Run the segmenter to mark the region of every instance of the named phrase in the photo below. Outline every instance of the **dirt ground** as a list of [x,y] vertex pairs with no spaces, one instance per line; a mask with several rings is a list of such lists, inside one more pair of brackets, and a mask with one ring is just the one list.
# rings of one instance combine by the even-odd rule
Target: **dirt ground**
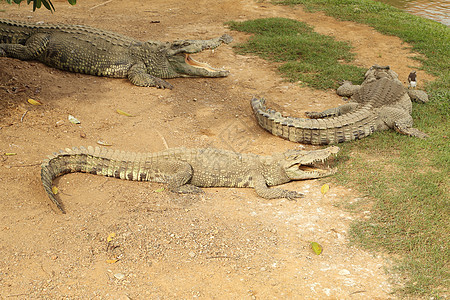
[[[394,285],[385,270],[391,262],[379,254],[370,253],[350,244],[347,235],[350,222],[356,218],[370,218],[370,211],[355,216],[340,208],[341,204],[361,201],[363,197],[350,189],[332,184],[327,195],[320,194],[320,187],[331,179],[302,181],[285,184],[286,188],[304,192],[306,197],[297,201],[260,199],[252,189],[210,188],[202,195],[181,195],[157,191],[161,184],[125,181],[86,174],[69,174],[55,181],[67,211],[66,216],[53,212],[40,180],[40,163],[46,155],[61,148],[84,145],[97,145],[97,141],[106,141],[115,149],[139,152],[152,152],[175,146],[198,147],[215,147],[264,154],[295,148],[311,148],[275,137],[258,127],[252,115],[249,102],[253,94],[266,97],[270,106],[291,115],[302,116],[304,111],[325,109],[344,103],[333,91],[316,91],[283,81],[273,65],[256,57],[235,54],[230,44],[194,57],[232,72],[228,78],[171,79],[174,90],[136,87],[126,80],[102,78],[55,70],[37,62],[26,62],[0,57],[0,254],[0,299],[48,298],[141,299],[205,298],[228,299],[312,298],[323,299],[389,299]],[[384,36],[365,26],[305,12],[299,8],[276,6],[260,1],[245,0],[199,1],[158,0],[152,1],[81,1],[73,7],[61,0],[54,2],[57,11],[52,14],[44,9],[33,13],[28,5],[12,6],[0,3],[0,17],[21,20],[83,24],[117,32],[143,40],[207,39],[229,33],[238,42],[246,41],[248,35],[228,30],[223,22],[268,17],[286,17],[306,22],[314,27],[317,32],[352,42],[357,53],[356,64],[365,67],[375,64],[390,65],[404,82],[412,68],[417,66],[407,45],[394,37]],[[308,246],[312,240],[322,245],[324,252],[317,257]],[[40,100],[45,105],[35,107],[27,103],[28,98]],[[69,114],[79,119],[82,124],[76,125],[68,121]],[[431,80],[430,76],[418,70],[420,81]],[[132,113],[134,118],[116,114],[117,109]],[[108,244],[107,237],[114,232],[115,238]],[[17,153],[7,157],[3,153]]]

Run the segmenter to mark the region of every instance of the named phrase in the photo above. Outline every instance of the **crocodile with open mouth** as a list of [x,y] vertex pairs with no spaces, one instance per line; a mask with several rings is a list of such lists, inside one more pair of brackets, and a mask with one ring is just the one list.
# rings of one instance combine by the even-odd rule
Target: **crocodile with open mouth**
[[325,149],[313,150],[292,150],[268,156],[264,156],[248,153],[238,153],[221,149],[209,148],[172,148],[156,153],[134,153],[96,147],[90,147],[68,148],[54,153],[44,160],[41,166],[41,177],[44,188],[56,209],[65,214],[63,206],[53,193],[52,182],[58,176],[73,172],[81,172],[136,181],[147,181],[167,183],[170,191],[178,193],[198,193],[202,191],[199,187],[253,187],[259,196],[267,199],[282,198],[294,199],[304,195],[296,191],[268,187],[282,184],[295,180],[311,179],[324,177],[336,173],[336,168],[330,168],[324,164],[331,156],[339,151],[339,147],[333,146]]
[[27,22],[0,19],[0,56],[12,57],[22,60],[37,60],[49,66],[68,71],[100,76],[123,78],[127,78],[134,84],[138,86],[148,86],[162,88],[172,88],[172,85],[163,79],[179,77],[224,77],[228,75],[228,71],[214,68],[205,63],[194,60],[190,55],[208,49],[215,49],[223,43],[229,44],[232,40],[232,36],[225,34],[220,37],[207,40],[179,40],[171,42],[148,41],[144,42],[112,32],[81,25],[49,24],[35,24]]

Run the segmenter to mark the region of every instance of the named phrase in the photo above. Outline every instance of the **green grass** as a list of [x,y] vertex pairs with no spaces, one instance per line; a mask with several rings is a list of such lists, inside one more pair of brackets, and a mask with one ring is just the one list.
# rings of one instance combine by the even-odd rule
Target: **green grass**
[[424,54],[423,58],[415,58],[423,62],[423,68],[429,73],[439,77],[438,84],[450,89],[450,53],[449,49],[450,41],[450,32],[448,27],[433,21],[409,14],[391,6],[379,2],[368,0],[284,0],[272,2],[288,5],[301,4],[310,11],[323,11],[327,14],[338,19],[352,21],[369,25],[382,33],[399,37],[406,42],[410,43],[414,51]]
[[337,88],[338,81],[346,79],[355,82],[361,81],[361,76],[366,71],[358,67],[344,63],[350,63],[354,57],[349,43],[336,41],[332,38],[315,33],[312,28],[304,23],[284,18],[271,18],[239,22],[228,22],[230,29],[254,34],[247,42],[234,46],[238,53],[245,54],[252,53],[271,61],[280,63],[279,70],[282,76],[291,81],[295,82],[299,81],[317,89]]
[[[448,193],[449,181],[450,152],[447,145],[439,144],[439,139],[434,138],[424,141],[401,136],[393,132],[381,132],[370,138],[342,146],[342,155],[350,159],[340,165],[339,172],[336,176],[337,181],[357,188],[361,193],[369,195],[374,199],[371,219],[353,223],[350,232],[353,240],[371,249],[399,255],[396,268],[407,277],[403,292],[421,295],[437,295],[445,292],[444,287],[448,286],[448,268],[450,253],[448,245],[450,244],[449,223],[450,210]],[[440,151],[446,151],[446,153],[435,153]]]
[[[384,34],[395,35],[412,45],[414,51],[423,54],[420,58],[424,70],[436,76],[438,80],[427,84],[426,88],[431,100],[428,104],[413,104],[414,126],[430,135],[429,139],[423,140],[401,135],[393,131],[379,132],[363,140],[340,144],[339,171],[335,176],[338,182],[355,188],[373,200],[370,219],[362,219],[352,224],[350,232],[352,241],[372,250],[386,252],[397,258],[395,269],[403,280],[403,285],[396,291],[403,296],[438,297],[448,296],[450,260],[450,203],[449,199],[450,157],[449,135],[450,131],[450,67],[450,50],[450,29],[444,25],[412,15],[378,2],[363,0],[285,0],[282,4],[303,4],[308,10],[322,10],[333,17],[368,24]],[[326,50],[317,45],[336,44],[330,38],[311,33],[310,27],[297,21],[282,19],[262,19],[230,24],[231,29],[254,33],[247,43],[237,46],[236,50],[241,53],[253,53],[280,64],[280,72],[292,81],[300,80],[316,88],[329,88],[344,78],[359,83],[362,79],[363,71],[356,69],[332,71],[342,67],[342,61],[350,65],[352,56],[344,55],[341,50],[351,52],[351,44],[341,44],[330,48],[338,48],[321,56]],[[320,84],[310,82],[319,78]],[[299,43],[300,35],[307,35]]]

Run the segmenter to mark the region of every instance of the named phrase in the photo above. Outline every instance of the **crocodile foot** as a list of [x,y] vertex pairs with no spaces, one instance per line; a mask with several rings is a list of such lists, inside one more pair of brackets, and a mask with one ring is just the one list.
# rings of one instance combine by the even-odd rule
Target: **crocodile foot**
[[394,130],[402,134],[419,138],[424,139],[428,138],[429,136],[429,135],[415,128],[402,126],[402,125],[396,122],[394,125]]
[[413,90],[409,89],[407,92],[412,101],[414,101],[420,103],[425,103],[429,101],[429,99],[427,93],[421,90]]
[[162,89],[173,89],[173,85],[166,81],[162,79],[158,78],[155,77],[155,87]]
[[295,200],[297,198],[303,198],[305,195],[302,193],[295,191],[286,190],[282,190],[283,192],[282,198],[285,198],[289,200]]
[[173,188],[170,190],[173,192],[181,194],[195,194],[204,193],[204,191],[200,188],[196,186],[190,184],[186,184],[181,186]]

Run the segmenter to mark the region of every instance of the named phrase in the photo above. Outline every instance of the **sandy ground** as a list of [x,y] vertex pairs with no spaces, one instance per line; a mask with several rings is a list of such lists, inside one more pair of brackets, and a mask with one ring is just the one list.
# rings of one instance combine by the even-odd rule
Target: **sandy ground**
[[[360,215],[352,215],[340,208],[341,204],[362,201],[362,196],[346,188],[334,185],[324,197],[319,188],[331,179],[311,180],[286,184],[286,188],[306,193],[306,197],[295,202],[283,199],[268,201],[257,197],[252,189],[210,188],[202,195],[181,195],[157,191],[161,184],[125,181],[86,174],[69,174],[55,181],[68,213],[63,216],[52,211],[40,180],[40,163],[46,155],[61,148],[107,142],[115,149],[139,152],[159,151],[167,147],[215,147],[264,154],[300,147],[310,148],[274,137],[257,126],[250,109],[249,101],[253,95],[265,96],[270,106],[291,115],[302,116],[304,111],[325,109],[344,103],[333,91],[316,91],[283,81],[272,64],[255,57],[236,55],[230,44],[195,57],[231,71],[228,78],[172,79],[173,90],[135,87],[125,79],[110,79],[70,73],[49,68],[39,63],[0,58],[0,153],[17,153],[16,156],[0,156],[0,299],[48,298],[142,299],[205,298],[230,299],[310,298],[323,299],[388,299],[393,286],[384,268],[390,264],[388,260],[349,244],[347,233],[350,222],[356,218],[370,217],[370,211]],[[0,4],[0,17],[22,20],[84,24],[114,31],[143,40],[206,39],[229,33],[238,43],[246,40],[248,35],[227,29],[223,22],[268,17],[286,17],[308,22],[317,32],[352,42],[357,53],[356,64],[367,68],[376,63],[391,66],[404,82],[412,67],[418,65],[408,47],[397,38],[382,35],[365,26],[335,20],[320,14],[309,14],[298,8],[274,6],[266,2],[247,0],[197,1],[158,0],[152,1],[82,1],[72,8],[63,0],[54,2],[57,11],[52,14],[44,9],[33,13],[26,4],[19,7]],[[314,240],[325,248],[320,256],[315,255],[308,245]],[[76,126],[67,120],[69,113],[78,118],[82,123]],[[45,105],[35,107],[27,103],[28,98],[40,100]],[[117,109],[132,113],[134,118],[116,114]],[[419,70],[418,75],[422,81],[431,78]],[[106,237],[113,233],[115,237],[109,244]]]

